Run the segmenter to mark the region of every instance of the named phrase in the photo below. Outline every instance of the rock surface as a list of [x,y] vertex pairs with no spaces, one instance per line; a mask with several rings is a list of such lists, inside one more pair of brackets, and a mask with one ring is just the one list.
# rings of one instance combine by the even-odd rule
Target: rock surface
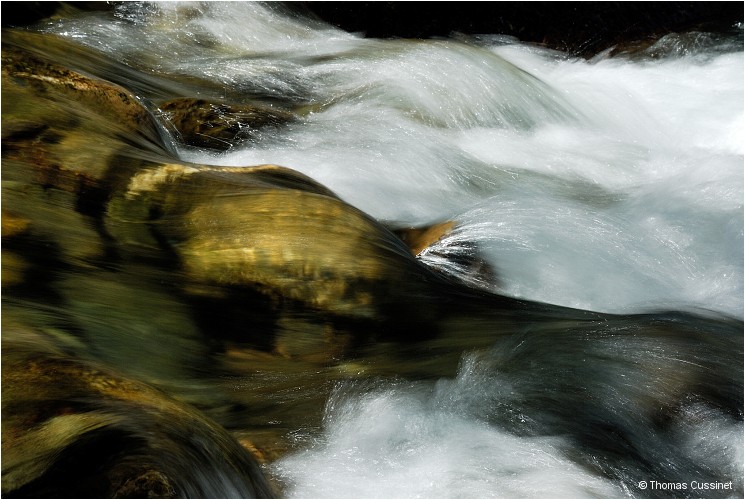
[[175,129],[176,135],[185,145],[218,150],[226,150],[254,137],[263,129],[274,127],[292,120],[292,114],[255,105],[228,104],[193,98],[178,98],[161,103],[158,107],[163,120]]
[[142,383],[129,379],[96,364],[71,356],[44,335],[21,325],[4,323],[2,351],[2,453],[2,492],[4,496],[46,498],[75,497],[118,498],[249,497],[271,497],[275,494],[253,457],[221,427],[197,411]]

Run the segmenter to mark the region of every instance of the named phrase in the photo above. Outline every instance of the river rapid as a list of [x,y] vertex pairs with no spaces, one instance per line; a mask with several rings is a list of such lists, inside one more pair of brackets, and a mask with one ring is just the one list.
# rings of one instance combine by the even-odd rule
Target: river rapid
[[[626,315],[673,311],[743,321],[743,65],[742,25],[729,34],[671,33],[648,45],[581,58],[494,34],[422,40],[363,38],[317,21],[291,15],[278,5],[249,2],[162,3],[126,2],[107,12],[87,12],[34,27],[92,49],[111,64],[104,72],[147,99],[188,85],[208,95],[248,95],[278,109],[292,109],[300,118],[281,126],[261,129],[219,151],[182,144],[164,128],[164,138],[173,155],[189,163],[240,167],[271,163],[294,169],[321,183],[351,205],[391,227],[413,227],[454,220],[454,230],[419,254],[418,260],[480,291],[592,312]],[[521,337],[499,340],[486,352],[462,351],[454,375],[438,377],[388,376],[334,381],[313,397],[323,409],[318,419],[295,428],[282,424],[288,451],[263,467],[290,498],[413,498],[614,497],[645,496],[639,481],[657,482],[646,493],[652,496],[735,496],[743,494],[743,419],[697,400],[681,407],[663,434],[637,415],[645,405],[638,393],[676,390],[674,385],[656,389],[625,369],[641,355],[615,340],[577,350],[562,337],[540,336],[533,344]],[[581,432],[566,424],[577,407],[575,428],[586,424],[571,392],[581,385],[599,399],[613,401],[615,423],[629,430],[629,454],[638,453],[640,463],[667,463],[658,467],[609,465],[582,446]],[[237,393],[262,386],[235,376],[225,383]],[[457,258],[475,249],[490,273],[474,272],[473,261]],[[292,377],[277,384],[286,390],[277,399],[292,408]],[[640,358],[654,365],[658,346],[651,341]],[[558,382],[540,378],[574,371],[577,380]],[[532,369],[498,370],[495,365],[521,366],[532,358]],[[601,381],[629,379],[611,391]],[[695,489],[698,484],[727,485],[731,489]],[[541,392],[540,404],[526,403],[527,395]],[[549,360],[541,356],[547,350],[564,353]],[[560,412],[543,411],[550,404],[565,406]],[[591,369],[577,359],[598,363]]]
[[288,17],[272,8],[251,3],[193,6],[132,4],[121,9],[118,21],[78,20],[50,28],[126,63],[131,61],[155,71],[205,78],[231,90],[309,106],[304,121],[218,155],[191,149],[179,152],[188,161],[239,166],[274,162],[310,175],[359,208],[379,219],[413,225],[457,218],[461,229],[442,245],[477,241],[498,273],[500,293],[592,310],[632,312],[668,307],[711,309],[742,317],[742,54],[737,32],[731,38],[703,33],[671,34],[635,56],[609,58],[603,53],[588,61],[497,36],[424,41],[366,39],[319,24]]

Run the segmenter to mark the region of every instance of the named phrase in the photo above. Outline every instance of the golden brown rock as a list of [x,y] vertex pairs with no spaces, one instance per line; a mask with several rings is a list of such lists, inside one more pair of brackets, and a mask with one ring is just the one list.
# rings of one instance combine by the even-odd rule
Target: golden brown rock
[[[10,82],[40,96],[49,94],[49,99],[60,103],[75,102],[108,118],[109,127],[120,127],[131,132],[137,131],[154,141],[158,138],[157,128],[152,115],[130,91],[120,86],[104,80],[86,75],[57,63],[44,55],[55,46],[64,46],[67,42],[56,37],[28,32],[7,31],[3,33],[2,67],[3,87]],[[3,114],[8,113],[4,104]]]
[[2,402],[2,492],[4,496],[63,497],[71,496],[176,498],[183,497],[266,497],[274,494],[255,461],[227,432],[197,411],[144,384],[123,377],[94,363],[75,358],[59,348],[46,336],[22,326],[5,323],[2,350],[3,397]]
[[413,257],[403,243],[382,225],[299,173],[281,167],[268,165],[242,169],[171,164],[146,169],[132,177],[124,193],[113,198],[108,209],[110,234],[128,234],[131,239],[138,231],[144,241],[155,228],[179,256],[187,275],[195,281],[225,286],[250,286],[275,297],[299,302],[319,310],[346,316],[373,318],[383,315],[387,306],[407,300],[426,300],[427,294],[422,286],[428,273]]
[[194,98],[177,98],[162,103],[158,106],[162,119],[176,130],[176,135],[185,144],[197,147],[224,150],[255,135],[257,131],[265,127],[278,126],[293,119],[290,113],[265,106],[217,102]]
[[[60,190],[72,194],[74,198],[61,198],[66,209],[94,219],[92,226],[111,249],[153,254],[164,250],[177,257],[188,280],[209,285],[249,287],[278,300],[295,302],[332,314],[356,318],[383,318],[404,301],[430,301],[423,282],[434,277],[414,259],[399,239],[378,222],[340,200],[333,193],[310,178],[286,168],[270,165],[247,168],[218,167],[180,163],[165,155],[165,148],[146,156],[133,151],[131,141],[152,119],[136,97],[114,85],[75,72],[11,46],[4,53],[4,73],[12,82],[2,90],[16,103],[3,114],[15,124],[4,131],[4,157],[9,167],[3,179],[20,181],[28,189]],[[186,119],[187,111],[212,108],[209,102],[182,99],[165,106]],[[72,100],[82,105],[73,107],[59,104]],[[111,116],[123,116],[124,120],[113,121]],[[201,124],[199,112],[193,118]],[[30,113],[24,103],[32,103]]]
[[455,221],[446,221],[422,227],[410,227],[397,229],[393,232],[401,238],[403,242],[407,244],[414,255],[419,255],[423,250],[450,234],[455,226]]

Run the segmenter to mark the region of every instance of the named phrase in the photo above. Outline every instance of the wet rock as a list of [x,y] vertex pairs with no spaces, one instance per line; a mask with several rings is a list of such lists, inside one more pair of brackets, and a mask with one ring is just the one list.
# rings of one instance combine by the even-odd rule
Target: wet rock
[[2,68],[3,86],[9,81],[15,85],[37,95],[48,95],[49,99],[60,102],[73,101],[94,112],[102,115],[109,119],[108,128],[119,126],[130,132],[135,131],[154,141],[158,140],[159,134],[151,113],[142,104],[135,95],[125,88],[98,78],[94,78],[60,65],[44,56],[41,49],[30,49],[24,46],[44,45],[45,39],[54,44],[54,37],[28,33],[7,32],[3,34]]
[[4,324],[2,355],[3,396],[2,401],[2,494],[7,497],[126,497],[174,498],[189,497],[267,497],[275,495],[255,460],[237,441],[218,425],[193,408],[183,404],[146,385],[119,375],[94,363],[71,356],[44,335],[16,324]]
[[[173,258],[191,282],[220,287],[249,287],[280,302],[290,301],[332,314],[356,318],[393,318],[404,301],[430,302],[427,280],[437,279],[415,260],[401,240],[378,222],[336,197],[331,191],[306,176],[279,166],[259,166],[247,168],[215,167],[180,163],[166,156],[165,148],[144,154],[132,146],[148,144],[134,142],[138,136],[146,136],[153,119],[136,97],[117,86],[84,76],[11,46],[4,53],[4,72],[12,83],[2,90],[15,104],[4,112],[4,119],[16,123],[4,133],[4,159],[10,167],[3,179],[14,180],[40,197],[59,196],[66,213],[81,214],[104,243],[101,254],[123,258],[124,253],[155,259],[163,256]],[[201,123],[200,114],[188,117],[195,109],[216,114],[213,103],[183,99],[172,101],[174,113],[181,112],[184,123]],[[271,124],[281,119],[279,113],[261,118]],[[428,323],[430,314],[417,318]]]
[[470,241],[462,241],[455,234],[457,227],[453,220],[419,227],[392,228],[393,232],[407,244],[414,255],[426,261],[431,268],[445,275],[466,283],[471,286],[488,290],[498,289],[499,281],[497,273],[493,266],[482,256],[479,247]]
[[[616,317],[508,299],[450,282],[414,258],[433,246],[448,250],[450,224],[399,232],[401,238],[305,175],[272,164],[237,169],[177,162],[154,131],[157,127],[140,97],[106,81],[92,78],[11,44],[3,49],[3,195],[14,211],[3,220],[4,280],[8,266],[15,275],[3,295],[3,495],[8,496],[228,497],[271,494],[249,452],[271,461],[290,447],[276,435],[322,424],[322,408],[336,379],[360,376],[453,377],[464,351],[492,347],[494,371],[511,380],[509,395],[533,414],[548,416],[529,432],[574,436],[588,453],[587,467],[611,453],[626,471],[627,444],[635,437],[614,414],[630,407],[660,426],[692,396],[742,417],[742,321],[734,321],[695,333],[700,317]],[[223,416],[222,425],[239,428],[240,444],[205,415],[184,404],[179,389],[196,364],[202,369],[205,414]],[[157,385],[173,390],[178,401],[151,387],[150,378],[170,379]],[[234,398],[222,407],[210,397],[221,390]],[[467,244],[460,244],[453,255],[476,255]],[[600,417],[576,424],[576,414]],[[486,417],[509,418],[509,412],[494,411]],[[692,333],[681,337],[682,325],[694,325]],[[608,400],[607,394],[621,391],[623,400]],[[471,257],[455,264],[471,270]],[[271,429],[258,436],[252,426]],[[641,451],[649,442],[635,441]]]
[[4,166],[3,181],[15,181],[14,189],[28,189],[31,185],[46,189],[51,188],[77,194],[74,210],[91,213],[102,209],[107,195],[104,185],[111,185],[118,177],[129,175],[125,167],[137,170],[140,164],[132,159],[124,165],[120,160],[121,154],[136,144],[139,151],[164,151],[156,121],[134,94],[117,85],[73,71],[20,46],[30,36],[34,45],[43,44],[44,37],[22,34],[4,35],[2,55],[3,101],[2,153]]
[[161,118],[171,127],[175,129],[176,135],[185,145],[218,150],[226,150],[235,145],[255,137],[261,129],[282,125],[293,118],[290,113],[263,106],[214,102],[203,99],[189,98],[180,98],[167,101],[158,106]]
[[250,286],[279,299],[295,301],[318,310],[356,318],[375,318],[385,316],[388,308],[406,301],[427,299],[426,278],[435,279],[411,254],[402,241],[379,223],[299,173],[281,167],[269,165],[241,169],[171,164],[146,169],[132,177],[125,191],[112,199],[109,208],[110,233],[116,235],[126,232],[129,238],[147,238],[143,223],[150,222],[175,251],[189,277],[198,282],[223,286]]
[[426,248],[439,241],[450,233],[456,225],[453,221],[446,221],[444,222],[430,225],[423,227],[407,227],[393,230],[396,235],[404,241],[411,250],[414,255],[418,255]]
[[[10,105],[3,107],[3,197],[28,224],[27,237],[4,237],[4,279],[20,302],[15,310],[29,309],[21,315],[42,327],[51,315],[56,328],[76,333],[100,361],[188,401],[204,404],[214,416],[231,413],[223,391],[198,392],[210,353],[228,339],[289,359],[321,364],[330,362],[379,337],[404,339],[435,334],[440,290],[431,286],[444,280],[417,261],[403,242],[386,227],[338,198],[333,192],[303,174],[279,166],[219,167],[178,162],[150,131],[154,122],[142,101],[125,89],[126,100],[120,99],[119,86],[72,71],[32,51],[29,60],[11,38],[5,41],[3,96]],[[172,345],[169,362],[158,363],[157,356],[137,357],[138,342],[151,346],[161,341]],[[104,317],[118,318],[110,328]],[[128,301],[127,293],[142,298]],[[122,330],[128,324],[135,336]]]
[[19,234],[26,230],[31,222],[27,219],[19,216],[9,211],[2,209],[2,237],[7,237]]

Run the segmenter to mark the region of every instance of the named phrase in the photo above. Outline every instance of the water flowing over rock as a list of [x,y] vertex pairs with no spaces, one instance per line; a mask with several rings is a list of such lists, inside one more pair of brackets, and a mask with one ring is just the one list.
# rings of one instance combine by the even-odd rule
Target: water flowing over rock
[[268,497],[274,494],[255,461],[226,431],[199,412],[143,384],[127,379],[89,362],[71,356],[44,335],[24,327],[3,322],[4,338],[2,347],[3,383],[3,438],[2,493],[8,497],[48,498],[73,496],[108,498],[227,498]]
[[[500,293],[505,266],[498,267],[464,225],[480,219],[433,212],[415,223],[373,216],[308,173],[268,160],[234,166],[218,164],[234,152],[285,154],[302,141],[300,160],[337,168],[325,155],[347,128],[384,116],[393,132],[364,129],[343,174],[365,172],[355,159],[388,162],[373,135],[431,133],[438,137],[412,152],[395,150],[397,170],[416,169],[403,160],[428,150],[424,160],[445,162],[475,132],[497,143],[508,133],[527,138],[582,119],[569,100],[521,67],[471,41],[364,43],[355,37],[287,16],[285,10],[257,4],[137,4],[112,5],[99,12],[62,4],[56,16],[34,29],[4,29],[2,40],[2,313],[2,493],[9,497],[238,497],[371,495],[361,484],[373,476],[387,496],[484,496],[474,484],[488,485],[488,496],[542,496],[556,482],[565,496],[647,497],[644,480],[723,485],[718,490],[674,492],[684,497],[742,495],[741,458],[743,411],[743,327],[742,318],[714,311],[665,309],[619,314],[567,307]],[[558,195],[550,189],[553,174],[482,168],[478,147],[457,157],[464,162],[438,178],[434,168],[404,183],[408,189],[424,178],[448,197],[454,184],[481,201],[510,196],[509,179],[526,178],[550,211],[555,197],[603,207],[635,202],[632,194],[566,175]],[[463,63],[476,75],[465,90],[489,102],[465,111],[453,110],[446,84],[406,70],[378,75],[386,64],[433,55],[454,68]],[[194,76],[175,64],[156,64],[157,55],[98,43],[99,29],[116,38],[139,33],[150,51],[163,31],[174,53],[196,46],[208,71]],[[234,11],[264,23],[267,40],[308,40],[308,53],[296,55],[236,37]],[[376,60],[378,50],[385,54],[372,82],[339,85],[334,67]],[[432,491],[389,479],[407,476],[422,467]],[[496,96],[489,71],[519,85]],[[216,65],[234,63],[240,76],[208,77]],[[677,240],[657,230],[654,237],[683,254]],[[321,43],[322,35],[351,44],[342,49]],[[472,475],[448,472],[462,462]],[[328,136],[301,135],[326,126]],[[397,80],[426,82],[411,90]],[[614,238],[611,229],[593,237]],[[83,29],[65,22],[80,18]],[[549,469],[548,481],[535,475]]]
[[187,145],[218,150],[225,150],[233,145],[249,139],[261,128],[279,125],[292,119],[292,114],[254,106],[235,105],[190,98],[178,98],[159,104],[159,109],[164,120],[175,129],[178,137]]

